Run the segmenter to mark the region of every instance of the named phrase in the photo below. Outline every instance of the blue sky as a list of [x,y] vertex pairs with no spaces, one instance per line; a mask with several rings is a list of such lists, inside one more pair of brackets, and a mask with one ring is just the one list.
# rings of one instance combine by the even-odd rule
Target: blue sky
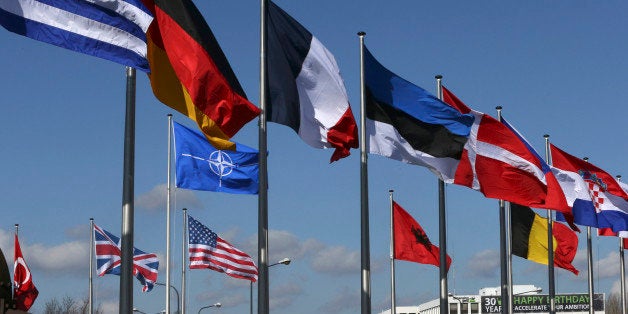
[[[359,51],[357,31],[366,31],[365,43],[377,59],[393,72],[430,91],[435,91],[435,74],[442,74],[444,84],[471,108],[494,115],[497,104],[504,107],[503,114],[543,156],[545,133],[555,145],[576,156],[588,156],[590,161],[613,174],[627,174],[626,119],[628,44],[626,38],[628,3],[621,1],[481,1],[326,1],[283,1],[276,2],[307,28],[336,56],[356,118],[359,114]],[[0,67],[4,75],[0,85],[3,107],[0,134],[3,143],[1,193],[3,219],[0,225],[0,246],[11,264],[13,224],[19,223],[21,247],[40,293],[32,311],[39,312],[50,298],[87,297],[88,283],[89,217],[109,232],[121,234],[122,174],[125,87],[124,66],[51,46],[1,30]],[[360,302],[360,227],[359,152],[330,165],[331,151],[310,149],[289,127],[268,123],[270,262],[289,256],[294,262],[270,269],[270,301],[272,313],[358,313]],[[370,222],[373,313],[386,309],[389,303],[389,220],[388,189],[395,189],[395,199],[420,222],[434,243],[438,242],[437,180],[428,170],[373,155],[369,157]],[[138,71],[137,96],[135,194],[135,245],[144,251],[158,253],[162,262],[160,281],[165,281],[165,191],[167,159],[167,113],[173,113],[176,121],[194,127],[194,123],[155,100],[146,76]],[[482,287],[499,286],[497,201],[460,186],[447,186],[448,252],[454,261],[449,275],[449,291],[461,294],[472,294]],[[254,196],[175,190],[173,283],[180,290],[181,208],[256,259],[257,200]],[[251,101],[259,103],[259,2],[233,1],[195,1],[217,37]],[[220,301],[224,306],[217,313],[247,313],[249,306],[249,284],[206,269],[188,272],[188,310],[196,312],[200,307]],[[397,305],[413,305],[438,297],[438,270],[435,266],[398,261],[397,266]],[[619,290],[619,265],[616,239],[593,237],[596,292],[607,293]],[[579,251],[574,264],[581,272],[580,277],[558,268],[556,280],[557,293],[587,292],[585,234],[580,235]],[[547,290],[546,267],[514,257],[514,283],[535,285]],[[96,303],[112,314],[117,308],[119,277],[109,275],[95,278]],[[134,282],[134,305],[150,314],[164,309],[164,288],[159,286],[149,293],[142,293],[139,283]],[[253,120],[233,138],[251,147],[257,147],[257,120]]]

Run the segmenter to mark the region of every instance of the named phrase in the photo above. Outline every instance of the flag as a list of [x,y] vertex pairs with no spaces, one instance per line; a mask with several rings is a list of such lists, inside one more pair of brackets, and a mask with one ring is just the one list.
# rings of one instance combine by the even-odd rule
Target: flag
[[569,208],[559,184],[549,166],[519,132],[504,119],[500,122],[488,115],[470,109],[451,92],[443,86],[443,100],[450,105],[465,114],[470,113],[475,116],[474,122],[469,139],[465,145],[461,160],[458,166],[453,183],[471,188],[479,191],[489,198],[501,199],[515,203],[538,208],[544,208],[567,212]]
[[[119,238],[94,224],[94,236],[97,265],[97,271],[99,276],[103,276],[106,274],[120,275],[121,251],[121,242]],[[159,263],[156,254],[150,253],[146,253],[134,247],[133,254],[133,274],[140,282],[143,286],[143,292],[151,291],[154,285],[157,280]]]
[[351,110],[343,80],[333,55],[311,33],[273,2],[268,1],[266,27],[267,41],[267,65],[266,86],[268,121],[290,126],[305,143],[315,148],[335,148],[331,162],[350,155],[350,148],[358,148],[358,137],[357,126]]
[[151,69],[150,80],[154,94],[161,102],[194,120],[210,142],[217,148],[234,150],[236,144],[229,141],[246,123],[259,115],[260,110],[248,100],[227,59],[207,23],[191,0],[143,0],[155,17],[147,33],[148,57]]
[[623,245],[623,249],[626,250],[628,249],[628,231],[624,231],[614,232],[609,228],[599,228],[598,231],[598,235],[601,236],[613,236],[617,237],[622,238]]
[[553,164],[553,169],[566,196],[568,204],[573,208],[570,213],[577,224],[599,228],[610,228],[613,232],[628,231],[628,187],[624,188],[614,177],[593,164],[571,155],[551,144],[550,148]]
[[3,0],[0,3],[0,25],[12,32],[40,41],[75,51],[109,60],[144,71],[149,72],[148,62],[146,58],[147,49],[146,40],[146,31],[153,18],[150,13],[140,0],[94,0],[88,1],[72,0]]
[[237,143],[235,151],[215,149],[200,132],[188,128],[175,122],[174,127],[176,174],[176,186],[180,188],[241,194],[257,194],[259,190],[259,169],[258,162],[259,152],[247,146]]
[[382,66],[371,54],[368,49],[364,48],[364,59],[366,110],[366,131],[369,137],[368,150],[371,154],[376,154],[407,163],[414,164],[426,167],[447,183],[451,183],[462,154],[464,146],[470,133],[474,118],[472,114],[464,114],[444,103],[423,89],[401,78]]
[[190,269],[202,269],[206,268],[225,273],[231,277],[249,280],[253,282],[257,281],[258,275],[258,270],[254,262],[250,256],[238,249],[234,247],[208,228],[190,216],[188,216],[188,235],[189,233],[188,245],[190,264]]
[[[424,231],[417,221],[399,205],[393,201],[393,214],[394,258],[396,259],[425,264],[440,266],[440,251],[438,247],[432,244]],[[447,271],[451,263],[451,258],[447,255]]]
[[15,305],[18,310],[27,311],[31,308],[38,295],[38,291],[33,282],[31,271],[24,260],[17,234],[15,234],[14,241],[14,289],[13,300]]
[[[543,218],[537,214],[529,207],[511,203],[511,235],[512,254],[544,265],[548,265],[548,222],[547,218]],[[558,222],[553,222],[552,227],[554,258],[554,265],[561,268],[568,270],[577,275],[580,272],[571,264],[577,252],[578,242],[578,237],[570,228]]]

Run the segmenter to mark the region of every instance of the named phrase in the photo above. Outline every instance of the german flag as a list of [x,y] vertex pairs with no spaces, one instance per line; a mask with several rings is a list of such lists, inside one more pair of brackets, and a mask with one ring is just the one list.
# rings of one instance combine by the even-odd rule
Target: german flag
[[[512,235],[511,239],[512,247],[512,254],[544,265],[548,265],[548,220],[538,215],[529,207],[511,203],[511,227]],[[568,270],[578,275],[579,271],[571,264],[576,254],[578,245],[578,237],[570,228],[558,222],[554,222],[552,226],[554,257],[554,265],[561,268]]]
[[142,0],[154,15],[154,19],[147,32],[148,58],[151,72],[149,76],[154,94],[161,102],[194,120],[210,142],[218,149],[226,149],[235,150],[235,143],[228,140],[234,135],[248,122],[260,114],[260,110],[248,100],[228,61],[206,21],[191,0]]

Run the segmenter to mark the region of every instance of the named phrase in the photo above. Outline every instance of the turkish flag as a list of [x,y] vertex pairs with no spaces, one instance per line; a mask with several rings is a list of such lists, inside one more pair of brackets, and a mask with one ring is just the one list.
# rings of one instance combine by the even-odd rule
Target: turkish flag
[[38,295],[38,291],[33,282],[31,273],[23,258],[17,235],[15,235],[14,268],[14,302],[17,309],[24,311],[28,311],[31,307]]

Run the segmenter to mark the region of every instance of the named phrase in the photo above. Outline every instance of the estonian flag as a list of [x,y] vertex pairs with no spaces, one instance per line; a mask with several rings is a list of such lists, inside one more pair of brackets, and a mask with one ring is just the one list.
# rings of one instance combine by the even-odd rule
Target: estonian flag
[[224,53],[204,18],[191,0],[145,0],[155,18],[147,33],[148,57],[151,71],[150,78],[154,94],[161,102],[194,120],[215,148],[235,150],[237,145],[229,140],[247,123],[259,115],[260,109],[253,105],[247,98]]
[[347,94],[334,57],[312,34],[273,2],[268,1],[266,25],[267,39],[267,73],[266,77],[267,115],[269,121],[289,126],[309,145],[316,148],[335,148],[331,162],[350,155],[350,148],[358,148],[357,126],[349,104]]
[[368,149],[370,153],[380,155],[407,163],[420,165],[428,168],[448,184],[452,182],[460,159],[474,120],[474,116],[470,114],[463,114],[440,100],[423,89],[401,78],[384,67],[364,48],[365,52],[364,69],[365,73],[366,107],[366,131],[369,138]]
[[[529,207],[519,205],[515,203],[511,203],[511,234],[512,254],[544,265],[548,265],[548,221],[537,214]],[[579,271],[571,264],[577,252],[578,242],[578,238],[576,234],[566,226],[558,222],[554,222],[552,226],[554,257],[554,265],[561,268],[568,270],[578,275]]]

